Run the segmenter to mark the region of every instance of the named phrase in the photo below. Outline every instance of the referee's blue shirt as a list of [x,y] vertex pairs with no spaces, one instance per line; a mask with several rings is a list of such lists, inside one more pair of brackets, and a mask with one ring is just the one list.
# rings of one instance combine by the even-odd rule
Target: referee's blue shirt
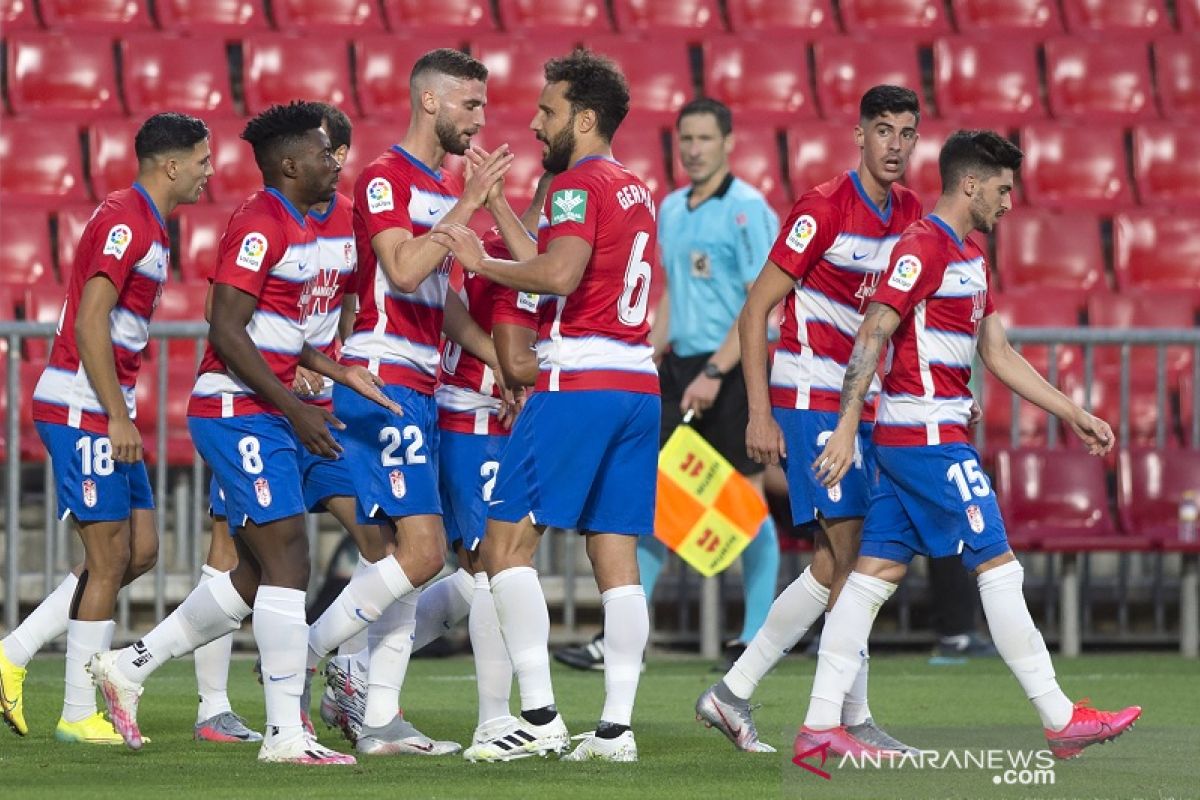
[[669,340],[674,354],[683,357],[715,352],[725,339],[746,299],[746,286],[754,281],[767,258],[779,228],[779,219],[758,190],[729,174],[713,195],[692,210],[688,208],[689,186],[673,192],[662,202],[658,219],[658,235],[669,292]]

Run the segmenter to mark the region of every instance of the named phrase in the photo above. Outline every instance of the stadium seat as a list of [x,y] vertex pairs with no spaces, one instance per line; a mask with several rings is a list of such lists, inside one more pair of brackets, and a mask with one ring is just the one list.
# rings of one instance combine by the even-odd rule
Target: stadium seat
[[958,28],[962,32],[977,35],[1003,35],[1009,42],[1013,36],[1027,36],[1033,38],[1042,38],[1062,32],[1063,28],[1058,5],[1055,0],[952,0],[952,7]]
[[89,170],[94,197],[99,201],[112,191],[130,187],[137,178],[138,164],[134,148],[135,135],[141,123],[137,120],[127,119],[110,119],[97,122],[89,127],[88,136]]
[[[1085,290],[1057,287],[1050,291],[1043,287],[1033,285],[994,294],[993,303],[1007,331],[1024,328],[1078,328],[1089,295]],[[1055,349],[1058,377],[1070,371],[1076,371],[1082,366],[1082,351],[1078,346],[1059,346]],[[1021,345],[1020,352],[1041,375],[1049,376],[1049,346]]]
[[[17,288],[6,284],[0,284],[0,321],[7,322],[13,321],[17,318],[18,294]],[[7,339],[0,339],[0,353],[7,352]]]
[[[66,299],[66,287],[53,283],[42,283],[26,286],[23,302],[25,321],[58,324]],[[24,356],[26,361],[40,368],[45,366],[51,344],[51,338],[31,337],[24,340]],[[26,387],[27,393],[32,394],[32,384]]]
[[[391,120],[406,125],[410,114],[410,97],[407,78],[417,60],[429,50],[428,42],[418,39],[399,38],[392,33],[358,38],[353,42],[356,83],[359,100],[364,116]],[[489,94],[489,104],[493,100]]]
[[[1108,422],[1121,443],[1122,430],[1129,427],[1129,442],[1135,445],[1156,445],[1156,427],[1161,416],[1163,421],[1166,445],[1176,445],[1178,441],[1172,417],[1171,386],[1164,386],[1164,414],[1159,414],[1157,402],[1157,379],[1153,371],[1133,369],[1130,373],[1129,419],[1122,419],[1120,400],[1121,384],[1119,364],[1098,364],[1092,373],[1090,383],[1085,382],[1083,373],[1072,373],[1065,375],[1061,383],[1062,391],[1078,405],[1090,409],[1092,413]],[[1069,426],[1063,426],[1063,437],[1076,438]]]
[[20,31],[38,30],[40,26],[34,8],[34,0],[1,0],[0,5],[0,25],[6,34]]
[[261,0],[155,0],[155,12],[162,30],[175,33],[223,37],[227,39],[248,37],[267,30],[269,25]]
[[184,283],[205,284],[215,271],[220,240],[236,206],[218,205],[195,205],[188,207],[181,207],[177,215],[179,223],[179,257],[180,273]]
[[1171,23],[1163,0],[1062,0],[1068,32],[1082,34],[1099,32],[1125,35],[1135,38],[1147,38],[1157,33],[1170,31]]
[[1200,212],[1179,210],[1174,212],[1145,209],[1124,212],[1115,216],[1113,237],[1114,269],[1118,289],[1139,286],[1185,293],[1194,299],[1200,297],[1200,238],[1196,234],[1200,229]]
[[264,34],[246,40],[244,44],[244,89],[247,114],[256,114],[275,103],[286,103],[299,98],[326,102],[338,106],[353,118],[357,113],[353,101],[347,44],[342,38],[321,36],[304,37]]
[[[982,419],[985,441],[985,446],[982,451],[990,457],[996,448],[1035,447],[1046,447],[1050,421],[1046,412],[1014,395],[1012,391],[989,372],[983,377]],[[1012,430],[1014,398],[1016,402],[1017,434],[1014,442]]]
[[1123,131],[1119,127],[1087,124],[1033,123],[1021,129],[1020,143],[1025,155],[1020,179],[1025,195],[1031,204],[1048,208],[1089,210],[1110,213],[1133,204],[1133,196],[1126,166]]
[[705,95],[725,103],[734,112],[735,130],[741,122],[782,125],[817,116],[815,97],[812,95],[806,48],[794,47],[794,42],[777,37],[760,39],[742,36],[713,37],[705,43],[703,81]]
[[920,93],[921,82],[916,43],[890,42],[886,48],[879,47],[877,40],[848,38],[821,40],[814,45],[816,69],[816,90],[823,116],[832,120],[857,120],[861,96],[869,88],[878,84],[894,84],[912,88]]
[[373,120],[356,124],[353,131],[353,143],[339,180],[338,191],[350,196],[353,192],[355,182],[361,170],[381,155],[394,144],[398,143],[406,131],[407,117],[401,117],[394,121],[380,123]]
[[1154,62],[1159,102],[1164,116],[1171,121],[1183,118],[1200,119],[1200,35],[1193,33],[1189,35],[1168,36],[1157,39],[1153,44]]
[[925,210],[930,212],[942,190],[938,162],[939,153],[946,139],[960,126],[937,120],[922,120],[919,125],[919,137],[910,157],[902,183],[917,193],[922,200]]
[[498,7],[502,25],[507,31],[517,31],[575,33],[606,33],[612,30],[606,5],[604,0],[499,0]]
[[[176,281],[169,281],[164,285],[153,319],[158,322],[204,322],[206,299],[208,288],[207,283],[184,283]],[[195,342],[187,339],[170,339],[168,343],[167,351],[171,360],[194,364],[195,356]],[[158,358],[161,354],[161,342],[152,342],[154,351],[151,357]],[[149,372],[146,377],[152,380],[140,381],[149,384],[156,379],[156,372]]]
[[1200,29],[1200,0],[1176,0],[1175,4],[1179,27],[1181,30],[1194,32]]
[[1117,531],[1109,511],[1103,461],[1072,445],[1072,449],[1054,450],[1028,449],[998,451],[996,459],[995,490],[1001,505],[1010,539],[1043,545],[1056,538],[1088,536],[1093,538],[1116,537]]
[[672,188],[666,166],[668,162],[663,155],[663,126],[659,115],[634,112],[625,119],[614,140],[614,155],[632,172],[644,181],[658,203]]
[[56,234],[56,254],[61,284],[68,287],[73,271],[75,253],[84,230],[96,208],[95,202],[83,205],[75,205],[59,208],[56,214],[57,227]]
[[417,35],[425,39],[431,48],[437,46],[457,47],[461,43],[451,37],[457,36],[467,37],[493,32],[498,28],[493,18],[490,0],[441,0],[433,4],[425,0],[383,0],[383,8],[389,29],[396,33]]
[[[772,207],[787,203],[788,196],[780,164],[779,140],[775,129],[751,124],[735,125],[734,148],[729,158],[732,174],[756,188],[765,196]],[[685,176],[681,166],[676,165],[676,175]]]
[[99,117],[123,114],[118,94],[112,44],[108,38],[80,35],[25,33],[8,37],[7,46],[8,98],[14,114],[30,117],[68,119],[78,122],[86,122]]
[[686,37],[697,42],[725,30],[718,0],[611,0],[616,28],[624,34],[639,33],[657,37],[666,35]]
[[374,0],[271,0],[270,4],[275,27],[282,31],[310,34],[322,36],[329,35],[365,34],[373,32],[382,32],[384,27],[382,17],[377,4]]
[[1095,215],[1082,212],[1060,213],[1039,209],[1019,208],[1005,215],[996,226],[996,261],[1002,287],[1007,291],[1026,286],[1039,286],[1056,290],[1080,290],[1088,292],[1107,288],[1101,244],[1100,221]]
[[[1193,297],[1176,292],[1130,288],[1116,293],[1092,293],[1088,299],[1088,318],[1090,327],[1113,328],[1125,330],[1137,328],[1188,329],[1195,327],[1196,319]],[[1181,375],[1190,371],[1193,359],[1191,347],[1173,346],[1166,349],[1165,364],[1171,384],[1175,384]],[[1130,366],[1132,370],[1152,380],[1157,374],[1157,349],[1150,346],[1132,346]],[[1120,367],[1120,348],[1109,346],[1095,350],[1095,363],[1102,368],[1107,366]]]
[[80,138],[75,122],[8,119],[0,127],[0,193],[6,207],[35,205],[56,207],[64,203],[82,202],[88,199],[83,179],[82,152]]
[[1112,121],[1128,123],[1157,116],[1147,45],[1141,41],[1117,39],[1087,40],[1076,37],[1057,37],[1046,42],[1044,47],[1047,65],[1048,100],[1051,112],[1057,118],[1090,123]]
[[788,127],[787,134],[789,159],[788,170],[794,197],[798,198],[812,188],[833,178],[848,170],[857,168],[860,160],[860,150],[854,141],[853,127],[845,123],[812,122]]
[[1011,41],[1001,48],[995,47],[993,39],[984,35],[972,37],[949,37],[938,40],[934,46],[934,87],[936,103],[941,115],[971,126],[1005,127],[1042,119],[1046,116],[1041,101],[1036,47],[1033,42]]
[[1185,374],[1179,380],[1179,401],[1181,429],[1184,442],[1194,448],[1200,447],[1200,438],[1193,438],[1193,429],[1197,423],[1197,408],[1196,404],[1198,399],[1195,389],[1195,380],[1193,375]]
[[166,109],[192,114],[207,119],[218,116],[230,116],[235,113],[224,44],[216,39],[168,36],[150,34],[125,37],[121,44],[122,63],[122,82],[125,104],[131,115],[140,119]]
[[820,38],[839,35],[838,23],[831,0],[727,0],[726,4],[731,29],[739,33],[760,33],[797,36],[803,38]]
[[240,203],[251,193],[262,188],[263,180],[254,160],[252,147],[239,137],[246,124],[240,120],[215,120],[209,124],[212,159],[215,172],[207,184],[207,192],[212,199],[220,203]]
[[152,30],[154,26],[145,0],[38,0],[42,20],[47,28],[65,33],[112,34],[123,35],[127,33],[144,30]]
[[48,218],[46,210],[8,206],[0,216],[0,284],[8,286],[23,286],[41,283],[57,284],[50,245]]
[[548,59],[563,55],[570,50],[560,37],[524,37],[515,43],[511,37],[496,35],[485,37],[478,37],[471,43],[471,53],[488,68],[487,93],[488,111],[509,111],[527,114],[531,120],[536,111],[537,98],[545,84],[543,65]]
[[695,97],[695,89],[691,73],[688,48],[679,40],[668,38],[664,40],[657,39],[635,40],[624,34],[600,37],[592,37],[585,42],[589,47],[613,59],[621,68],[630,84],[631,110],[660,112],[674,116],[683,104]]
[[1133,160],[1134,176],[1139,198],[1143,205],[1193,207],[1200,205],[1200,133],[1195,124],[1150,123],[1135,127],[1133,133]]
[[1119,452],[1117,475],[1117,512],[1122,528],[1128,533],[1148,537],[1160,542],[1177,540],[1179,528],[1179,503],[1185,491],[1200,491],[1200,451],[1184,449],[1157,450],[1148,448],[1133,448]]
[[848,34],[865,36],[884,35],[890,38],[895,37],[915,38],[923,42],[930,42],[938,36],[952,32],[941,0],[840,0],[839,5],[843,25]]

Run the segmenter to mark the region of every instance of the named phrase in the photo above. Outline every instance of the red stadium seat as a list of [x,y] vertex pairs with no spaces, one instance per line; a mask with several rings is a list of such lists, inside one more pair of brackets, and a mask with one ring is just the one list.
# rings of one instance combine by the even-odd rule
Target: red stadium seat
[[660,123],[661,118],[657,115],[633,112],[624,120],[614,140],[614,156],[645,183],[659,203],[672,188],[669,178],[663,153],[663,127]]
[[[1194,328],[1196,320],[1193,297],[1176,292],[1130,288],[1118,293],[1093,293],[1088,299],[1088,317],[1090,327],[1115,328],[1125,330],[1133,328],[1187,329]],[[1177,382],[1179,376],[1191,371],[1192,351],[1188,346],[1167,347],[1165,365],[1172,383]],[[1133,346],[1131,350],[1131,369],[1152,380],[1157,372],[1157,349],[1149,346]],[[1102,367],[1120,365],[1120,350],[1116,347],[1101,347],[1096,352],[1095,364]]]
[[[154,320],[160,322],[204,322],[208,284],[168,281],[164,286],[154,314]],[[167,351],[172,361],[191,362],[195,356],[195,346],[193,341],[185,339],[172,339],[168,341]],[[150,370],[140,382],[149,384],[157,378],[155,370]],[[160,342],[151,342],[156,353],[162,348]]]
[[216,116],[230,116],[234,114],[231,87],[224,45],[217,39],[167,36],[152,34],[126,37],[121,44],[123,67],[122,83],[126,107],[132,116],[142,118],[166,109],[196,115],[206,119]]
[[839,7],[844,28],[848,33],[867,36],[882,35],[889,37],[907,37],[929,42],[938,36],[952,32],[941,0],[840,0]]
[[94,123],[88,130],[90,175],[93,192],[97,200],[101,200],[110,192],[131,186],[138,176],[138,163],[134,148],[135,136],[141,122],[129,119],[111,119]]
[[349,197],[353,194],[355,180],[363,168],[380,156],[389,148],[400,141],[406,129],[407,121],[402,117],[399,121],[383,123],[371,122],[356,124],[353,131],[352,145],[340,176],[338,190]]
[[952,0],[952,7],[958,28],[965,33],[985,35],[998,34],[1010,39],[1014,36],[1026,36],[1040,38],[1059,33],[1064,29],[1056,0]]
[[39,0],[38,4],[43,22],[50,29],[68,33],[111,34],[123,34],[141,30],[152,30],[154,26],[145,0]]
[[207,194],[219,203],[240,203],[251,193],[262,188],[263,180],[255,162],[251,146],[239,137],[246,124],[240,120],[216,120],[209,124],[212,159],[215,172],[208,182]]
[[1147,45],[1142,41],[1115,39],[1089,41],[1075,37],[1057,37],[1045,43],[1049,105],[1054,116],[1063,119],[1075,119],[1088,122],[1099,121],[1131,122],[1157,116]]
[[1168,36],[1157,39],[1153,44],[1154,62],[1159,100],[1164,116],[1172,120],[1183,118],[1200,119],[1200,35],[1193,33],[1189,35]]
[[[1136,445],[1155,445],[1156,426],[1161,415],[1165,428],[1166,444],[1177,445],[1175,429],[1171,417],[1171,386],[1165,386],[1165,406],[1163,415],[1158,414],[1156,375],[1151,371],[1135,369],[1130,371],[1129,419],[1122,419],[1120,403],[1121,384],[1119,364],[1098,364],[1093,372],[1090,383],[1085,383],[1083,373],[1075,373],[1064,376],[1061,389],[1073,402],[1090,409],[1092,413],[1108,422],[1120,441],[1123,429],[1129,425],[1129,441]],[[1064,424],[1064,435],[1073,438],[1075,434]]]
[[[1050,421],[1046,412],[1018,397],[989,372],[983,378],[984,392],[982,403],[982,420],[986,445],[985,449],[989,454],[997,448],[1024,447],[1044,447],[1047,443],[1047,438]],[[1014,397],[1016,401],[1017,434],[1014,442],[1012,428]]]
[[0,216],[0,285],[22,286],[43,283],[56,284],[50,244],[47,211],[8,206]]
[[857,120],[861,96],[868,89],[877,84],[892,84],[909,87],[920,93],[921,82],[916,44],[889,41],[887,48],[879,46],[877,41],[866,39],[841,38],[820,41],[815,44],[817,94],[824,118],[838,120]]
[[[66,287],[51,283],[43,283],[27,286],[24,296],[24,319],[29,322],[52,323],[57,324],[61,316],[66,296]],[[25,360],[39,366],[44,366],[49,353],[51,340],[34,337],[25,340]],[[32,394],[32,384],[26,387],[27,393]]]
[[219,242],[236,206],[195,205],[180,208],[178,214],[180,239],[179,258],[181,276],[184,283],[205,284],[215,271]]
[[997,49],[992,38],[981,35],[974,37],[954,37],[939,39],[934,46],[934,88],[937,105],[942,115],[972,126],[999,127],[1021,124],[1042,119],[1046,116],[1041,102],[1036,47],[1032,42],[1012,41]]
[[363,34],[383,30],[383,20],[377,4],[374,0],[271,0],[271,10],[275,25],[281,31],[313,34],[323,36],[328,35]]
[[1075,34],[1097,32],[1129,35],[1147,38],[1157,33],[1170,31],[1171,23],[1163,0],[1062,0],[1068,30]]
[[857,168],[861,157],[861,152],[854,139],[853,127],[844,123],[833,123],[813,122],[788,127],[787,138],[789,158],[788,169],[793,196],[798,198],[814,187],[836,177],[845,171]]
[[[519,214],[524,210],[535,192],[537,183],[543,171],[541,164],[542,146],[528,126],[533,114],[513,109],[489,114],[487,124],[472,142],[489,151],[502,144],[506,144],[515,157],[512,167],[505,177],[505,194],[514,210]],[[625,130],[623,125],[614,144],[623,142]]]
[[69,285],[73,271],[75,253],[84,230],[96,208],[96,204],[91,203],[84,205],[75,205],[58,209],[56,216],[57,224],[57,243],[56,252],[61,282],[65,286]]
[[688,49],[681,41],[669,38],[665,40],[651,39],[642,41],[633,39],[624,34],[602,37],[594,37],[586,42],[592,49],[611,58],[620,66],[630,85],[631,110],[661,112],[673,118],[683,104],[695,97],[695,90],[691,73]]
[[654,36],[671,35],[682,35],[697,41],[724,30],[719,3],[715,0],[612,0],[614,17],[617,29],[624,33],[642,33]]
[[1053,450],[1002,450],[997,454],[995,488],[1011,539],[1042,544],[1058,538],[1087,536],[1095,538],[1116,538],[1117,531],[1109,512],[1103,460],[1077,449]]
[[407,78],[417,60],[429,51],[429,43],[421,39],[403,39],[391,34],[357,38],[353,43],[357,91],[363,114],[369,117],[385,118],[406,126],[409,117],[411,105]]
[[347,44],[345,40],[335,37],[304,37],[264,34],[247,40],[244,44],[244,89],[247,114],[256,114],[273,104],[286,103],[300,98],[330,103],[343,109],[352,117],[357,114],[353,101]]
[[7,209],[22,205],[57,206],[66,203],[87,201],[88,197],[83,180],[82,152],[79,133],[74,123],[9,119],[0,126],[0,193]]
[[425,0],[383,0],[383,7],[390,31],[401,33],[413,33],[425,38],[431,49],[438,46],[457,47],[460,42],[450,39],[454,34],[465,37],[494,32],[497,27],[494,21],[489,0],[441,0],[433,4]]
[[270,28],[261,0],[155,0],[155,12],[161,27],[166,31],[188,34],[218,36],[229,38],[240,38],[256,34]]
[[504,29],[511,31],[555,32],[606,33],[612,30],[606,5],[604,0],[499,0],[498,7]]
[[732,30],[742,33],[762,33],[817,38],[839,35],[839,28],[831,0],[727,0],[726,5]]
[[1136,448],[1120,452],[1118,458],[1117,481],[1117,512],[1122,526],[1127,533],[1143,536],[1165,543],[1177,540],[1179,531],[1178,512],[1180,501],[1185,491],[1200,491],[1200,451],[1184,449],[1159,450],[1147,448]]
[[[731,172],[737,177],[755,187],[765,196],[772,208],[786,203],[788,196],[780,164],[780,148],[776,131],[772,128],[743,124],[735,126],[734,148],[730,157]],[[677,166],[676,173],[683,176],[682,168]]]
[[1157,211],[1148,209],[1124,212],[1115,216],[1113,239],[1114,269],[1118,290],[1138,286],[1186,293],[1194,299],[1200,296],[1200,238],[1196,235],[1200,227],[1200,211]]
[[123,113],[118,95],[112,44],[107,38],[78,35],[26,33],[8,37],[7,48],[8,97],[14,114],[33,117],[68,119],[78,122]]
[[1002,286],[1006,291],[1025,286],[1038,286],[1062,290],[1080,290],[1088,292],[1107,288],[1101,240],[1099,219],[1094,215],[1080,212],[1060,213],[1037,209],[1016,209],[1003,217],[996,226],[997,267]]
[[1126,166],[1123,132],[1120,128],[1099,125],[1036,123],[1022,128],[1020,142],[1025,155],[1021,171],[1021,184],[1030,204],[1049,208],[1082,209],[1109,213],[1134,203]]
[[34,8],[34,0],[0,0],[0,25],[6,34],[16,32],[31,30],[37,30],[40,26]]
[[1184,442],[1195,448],[1200,446],[1200,439],[1194,439],[1192,434],[1198,414],[1196,405],[1198,398],[1195,391],[1194,376],[1186,374],[1180,377],[1179,389],[1180,419]]
[[1200,0],[1176,0],[1175,5],[1180,29],[1184,31],[1195,31],[1200,30]]
[[546,60],[563,55],[570,51],[570,47],[559,37],[522,38],[515,43],[510,36],[477,37],[472,43],[471,53],[488,68],[487,94],[488,98],[488,110],[510,111],[528,114],[531,120],[536,111],[536,102],[545,83],[543,67]]
[[[4,284],[0,284],[0,320],[5,322],[14,321],[17,317],[16,312],[18,304],[18,291],[15,287]],[[0,353],[7,352],[7,339],[0,339]]]
[[736,128],[740,122],[752,121],[758,124],[784,124],[817,116],[815,97],[812,95],[806,48],[794,47],[794,42],[780,38],[759,39],[743,36],[711,38],[705,45],[703,83],[705,95],[726,103],[734,113]]
[[[993,302],[1006,330],[1043,327],[1058,328],[1074,328],[1079,325],[1082,312],[1086,305],[1088,294],[1082,290],[1058,287],[1051,291],[1039,286],[1026,286],[1014,290],[995,294]],[[1077,371],[1082,365],[1082,350],[1076,346],[1057,346],[1056,351],[1057,378],[1071,371]],[[1049,378],[1049,345],[1021,345],[1020,352],[1040,374]]]
[[1133,157],[1134,175],[1139,197],[1143,205],[1193,207],[1200,203],[1200,132],[1195,125],[1185,125],[1166,123],[1149,123],[1136,127],[1133,132]]
[[960,126],[935,120],[931,121],[922,120],[919,126],[919,137],[910,157],[902,183],[917,193],[922,200],[926,211],[931,211],[941,191],[941,183],[938,162],[938,156],[945,140]]

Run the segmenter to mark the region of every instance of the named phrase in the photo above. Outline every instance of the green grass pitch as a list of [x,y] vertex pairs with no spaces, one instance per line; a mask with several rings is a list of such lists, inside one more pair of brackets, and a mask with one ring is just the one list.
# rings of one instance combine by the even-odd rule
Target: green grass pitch
[[[4,797],[109,798],[425,798],[523,800],[590,798],[727,798],[734,800],[769,798],[982,798],[1136,798],[1178,800],[1200,796],[1200,664],[1167,654],[1129,654],[1056,661],[1061,684],[1072,698],[1090,696],[1102,709],[1137,703],[1145,708],[1138,727],[1113,743],[1088,749],[1080,759],[1055,764],[1052,785],[1005,785],[996,769],[855,769],[828,759],[828,781],[791,763],[791,740],[805,707],[815,662],[794,655],[765,680],[754,700],[764,705],[755,712],[762,738],[781,748],[775,756],[736,753],[724,738],[694,721],[693,700],[717,676],[696,659],[656,659],[642,678],[635,718],[641,761],[636,764],[570,764],[536,758],[500,765],[471,765],[458,758],[364,757],[356,768],[306,768],[256,764],[256,746],[199,744],[190,740],[195,711],[195,680],[190,660],[167,665],[151,678],[141,704],[141,727],[154,741],[137,754],[124,749],[58,744],[51,735],[61,703],[62,658],[44,658],[32,662],[25,695],[31,734],[22,740],[0,727],[0,768]],[[1037,750],[1044,745],[1036,715],[1000,660],[977,660],[961,666],[930,666],[924,657],[880,655],[871,661],[871,705],[874,716],[905,743],[940,751]],[[473,669],[469,658],[413,661],[403,699],[407,717],[432,736],[467,742],[475,724]],[[601,705],[602,676],[556,668],[554,676],[559,705],[573,733],[591,728]],[[255,725],[263,723],[262,697],[246,659],[236,659],[229,689],[236,709]],[[321,740],[344,750],[344,741],[321,727]]]

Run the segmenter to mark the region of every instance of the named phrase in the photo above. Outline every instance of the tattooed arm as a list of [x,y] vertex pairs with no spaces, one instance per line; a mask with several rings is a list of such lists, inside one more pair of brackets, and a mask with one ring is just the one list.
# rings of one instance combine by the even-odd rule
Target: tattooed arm
[[826,487],[831,487],[839,482],[853,464],[856,437],[864,401],[885,345],[902,320],[896,310],[886,304],[871,302],[857,334],[853,350],[846,369],[841,395],[838,425],[812,466],[818,478]]

